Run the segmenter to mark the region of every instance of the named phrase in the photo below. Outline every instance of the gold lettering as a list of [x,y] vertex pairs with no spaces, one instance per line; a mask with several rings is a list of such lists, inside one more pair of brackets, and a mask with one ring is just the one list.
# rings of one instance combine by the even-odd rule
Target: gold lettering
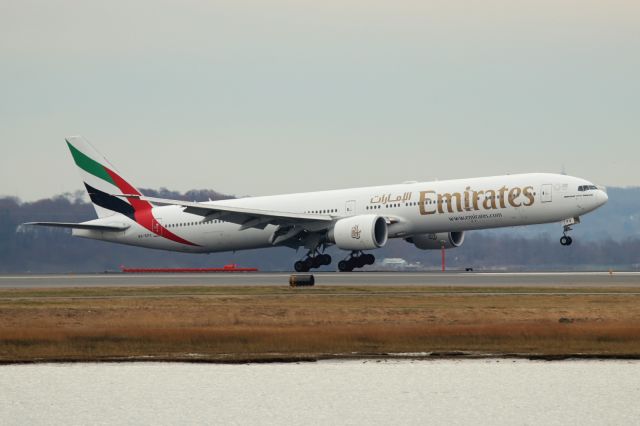
[[435,214],[437,210],[426,210],[426,204],[427,200],[431,200],[428,198],[428,194],[436,194],[435,191],[422,191],[420,192],[419,203],[419,210],[421,215],[428,215]]
[[480,209],[478,203],[479,203],[480,195],[485,193],[483,192],[485,191],[473,191],[473,209],[477,211],[478,210]]
[[464,207],[465,211],[471,211],[472,209],[470,203],[470,192],[471,188],[470,187],[466,187],[464,194]]
[[[535,200],[532,186],[510,188],[503,186],[497,190],[485,190],[475,191],[468,185],[463,193],[458,192],[437,194],[436,191],[419,191],[419,210],[421,215],[429,215],[469,211],[488,210],[495,210],[499,208],[505,208],[509,206],[516,208],[523,206],[530,206],[534,204]],[[403,198],[411,197],[411,193],[406,193]],[[526,198],[523,203],[522,196]]]
[[519,203],[516,203],[516,199],[520,196],[522,192],[521,188],[517,187],[513,188],[509,191],[509,204],[514,207],[519,207],[523,204]]
[[504,186],[499,190],[500,208],[506,208],[505,199],[505,194],[508,190],[509,189],[505,186]]
[[535,199],[532,190],[533,192],[533,188],[532,186],[528,186],[523,189],[523,194],[528,200],[528,204],[526,201],[523,205],[528,207],[534,204]]
[[454,194],[446,193],[443,194],[438,194],[438,209],[439,213],[444,213],[444,209],[443,204],[445,201],[447,204],[447,210],[450,214],[454,212],[452,202],[454,197],[456,200],[456,207],[458,212],[463,212],[462,205],[462,195],[459,193],[452,193]]
[[483,204],[484,209],[486,210],[497,209],[496,202],[496,191],[492,190],[489,190],[485,191],[485,198]]

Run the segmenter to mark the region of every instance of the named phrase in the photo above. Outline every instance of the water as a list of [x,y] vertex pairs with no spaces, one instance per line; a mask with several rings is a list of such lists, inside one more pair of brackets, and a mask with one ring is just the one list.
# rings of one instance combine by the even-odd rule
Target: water
[[0,367],[0,423],[5,425],[20,424],[311,424],[448,424],[541,424],[574,425],[640,424],[640,361],[584,361],[540,362],[507,360],[421,361],[329,361],[316,363],[231,365],[151,363],[18,365]]

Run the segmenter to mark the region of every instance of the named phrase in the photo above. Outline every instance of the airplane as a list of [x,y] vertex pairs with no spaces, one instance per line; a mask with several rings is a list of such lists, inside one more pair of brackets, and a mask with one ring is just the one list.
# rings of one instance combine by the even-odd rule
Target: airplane
[[383,247],[389,239],[400,238],[422,250],[456,248],[462,245],[467,231],[494,228],[560,222],[563,230],[560,244],[570,246],[573,240],[568,234],[584,215],[604,205],[608,199],[606,189],[583,179],[562,174],[533,173],[426,182],[406,182],[401,184],[200,202],[190,202],[145,196],[117,172],[115,167],[82,136],[66,137],[66,142],[99,219],[80,223],[30,222],[25,225],[71,228],[73,236],[136,246],[173,251],[196,253],[220,252],[285,246],[296,250],[307,249],[306,255],[292,265],[297,273],[332,264],[332,258],[324,251],[331,246],[347,251],[348,255],[338,263],[338,270],[346,273],[375,263],[375,256],[365,252]]

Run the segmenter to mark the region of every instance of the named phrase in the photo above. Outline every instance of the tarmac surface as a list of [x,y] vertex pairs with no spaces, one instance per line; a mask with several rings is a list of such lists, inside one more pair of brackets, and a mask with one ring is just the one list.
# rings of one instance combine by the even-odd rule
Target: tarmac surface
[[[471,287],[523,287],[556,288],[586,287],[593,288],[640,287],[640,272],[564,272],[506,273],[440,272],[418,273],[390,272],[369,272],[331,273],[314,273],[316,286],[396,286]],[[0,275],[0,288],[60,288],[83,287],[144,287],[161,286],[166,287],[185,286],[268,286],[287,285],[291,273],[238,273],[156,274],[152,273],[142,274],[111,273],[107,274],[14,275]]]

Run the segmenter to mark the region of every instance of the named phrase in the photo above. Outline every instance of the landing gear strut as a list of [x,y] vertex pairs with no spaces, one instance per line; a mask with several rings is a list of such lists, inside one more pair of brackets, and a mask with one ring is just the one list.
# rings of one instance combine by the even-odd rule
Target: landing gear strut
[[366,254],[360,251],[353,251],[347,258],[343,260],[338,263],[338,267],[339,271],[344,272],[350,272],[357,268],[361,268],[366,265],[373,265],[375,261],[375,257],[370,254]]
[[310,251],[303,259],[294,263],[294,268],[296,272],[307,272],[311,269],[318,268],[322,266],[331,264],[332,260],[330,255],[326,254],[322,254],[314,251]]

